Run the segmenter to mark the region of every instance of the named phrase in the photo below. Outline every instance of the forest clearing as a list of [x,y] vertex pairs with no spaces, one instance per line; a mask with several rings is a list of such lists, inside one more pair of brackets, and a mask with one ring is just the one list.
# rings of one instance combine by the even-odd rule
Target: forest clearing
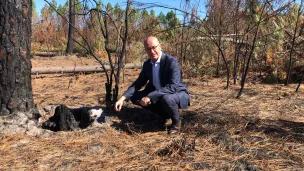
[[[295,94],[295,83],[288,86],[253,83],[248,84],[241,99],[236,99],[238,86],[232,86],[228,89],[224,89],[225,83],[223,79],[211,77],[205,80],[197,79],[184,80],[190,90],[191,100],[191,106],[183,112],[181,134],[169,136],[166,131],[155,130],[154,115],[128,102],[121,113],[116,113],[110,109],[107,115],[109,120],[100,127],[91,127],[81,130],[70,132],[56,132],[33,136],[23,134],[1,135],[0,151],[2,158],[0,159],[1,169],[6,170],[154,170],[303,170],[304,149],[304,137],[303,132],[304,92],[302,88]],[[105,107],[103,102],[105,81],[104,74],[100,73],[83,74],[59,73],[55,74],[32,75],[32,79],[34,100],[36,104],[42,107],[52,104],[65,104],[70,107],[89,106],[100,106]],[[96,63],[94,59],[86,58],[73,57],[33,58],[33,66],[57,66],[63,63],[67,65],[91,65]],[[121,87],[123,92],[131,84],[136,77],[139,70],[125,70],[125,80]]]

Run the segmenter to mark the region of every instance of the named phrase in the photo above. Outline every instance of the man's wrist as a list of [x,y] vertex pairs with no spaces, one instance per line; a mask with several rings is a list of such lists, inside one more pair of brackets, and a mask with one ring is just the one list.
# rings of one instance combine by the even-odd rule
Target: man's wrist
[[123,96],[118,100],[121,101],[125,101],[126,97],[124,96]]
[[147,96],[145,97],[149,98],[149,104],[153,103],[152,102],[152,101],[151,97]]

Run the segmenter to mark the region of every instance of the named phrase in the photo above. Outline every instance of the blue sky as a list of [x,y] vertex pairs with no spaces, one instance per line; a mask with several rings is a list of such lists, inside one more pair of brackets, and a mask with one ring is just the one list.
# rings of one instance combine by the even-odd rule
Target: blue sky
[[[137,2],[150,3],[155,3],[155,4],[168,6],[180,9],[184,7],[182,6],[181,8],[181,0],[136,0]],[[103,3],[106,4],[109,2],[114,6],[117,2],[123,9],[125,7],[126,1],[127,0],[102,0]],[[41,9],[45,6],[46,2],[43,0],[34,0],[36,5],[36,9],[39,14],[40,14]],[[169,9],[161,8],[153,8],[157,16],[161,11],[165,14],[170,11]],[[66,3],[68,1],[66,0],[56,0],[56,1],[58,5],[60,4],[62,5]],[[181,18],[183,17],[177,12],[178,17]],[[48,0],[46,1],[51,2],[51,0]],[[149,12],[152,9],[148,9]],[[185,0],[182,1],[185,2]],[[199,0],[195,0],[197,1]]]
[[[149,3],[154,3],[162,5],[172,6],[176,8],[180,8],[180,1],[182,0],[165,0],[161,1],[157,0],[137,0],[138,2]],[[103,3],[106,4],[109,2],[114,6],[117,2],[121,7],[124,7],[126,3],[126,0],[102,0]],[[41,13],[40,12],[41,10],[44,6],[46,4],[44,0],[35,0],[37,12]],[[66,3],[68,1],[66,0],[56,0],[56,1],[58,5],[60,4],[62,5]],[[156,9],[154,9],[156,13],[158,13],[163,9],[154,8]],[[49,2],[51,2],[51,0],[46,0]]]

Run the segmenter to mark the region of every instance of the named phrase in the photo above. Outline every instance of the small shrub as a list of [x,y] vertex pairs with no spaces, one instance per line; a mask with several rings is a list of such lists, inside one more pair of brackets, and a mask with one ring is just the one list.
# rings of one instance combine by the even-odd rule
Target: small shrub
[[144,47],[143,42],[139,41],[135,42],[131,44],[130,45],[127,50],[127,54],[126,63],[130,63],[141,64],[144,60],[145,62],[146,56],[144,51]]
[[271,73],[269,74],[265,77],[265,78],[263,82],[267,84],[277,84],[279,82],[277,77],[272,73]]
[[277,77],[279,83],[283,83],[286,79],[287,75],[287,73],[281,70],[279,72],[278,70]]
[[206,75],[212,75],[216,74],[216,68],[214,67],[209,67],[205,69],[204,72]]

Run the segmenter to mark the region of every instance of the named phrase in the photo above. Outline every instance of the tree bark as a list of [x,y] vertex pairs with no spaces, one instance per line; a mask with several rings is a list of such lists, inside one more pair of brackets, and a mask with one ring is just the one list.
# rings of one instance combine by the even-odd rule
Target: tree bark
[[304,78],[304,73],[303,73],[300,80],[296,89],[296,91],[297,93],[299,89],[302,82],[303,82]]
[[69,55],[73,54],[74,41],[73,38],[74,40],[75,24],[75,0],[69,0],[69,24],[68,41],[66,50],[66,54],[71,54]]
[[120,73],[123,66],[123,57],[125,56],[126,52],[126,48],[128,36],[128,20],[129,12],[131,1],[132,0],[127,0],[127,4],[125,14],[125,27],[124,34],[122,40],[122,49],[118,57],[118,66],[115,81],[115,85],[114,89],[113,96],[112,100],[113,104],[118,100],[119,87],[120,83]]
[[234,18],[234,25],[233,25],[235,37],[234,36],[235,46],[234,50],[235,50],[234,54],[233,69],[233,84],[236,84],[237,76],[238,66],[239,62],[240,50],[240,46],[242,45],[238,44],[239,40],[239,35],[238,37],[239,32],[238,27],[239,22],[237,21],[239,21],[238,17],[237,17],[239,13],[240,1],[241,0],[238,0],[237,3],[237,5],[234,16],[235,20]]
[[31,42],[31,34],[32,0],[15,0],[13,1],[0,1],[0,75],[0,115],[4,115],[13,114],[19,111],[25,112],[30,111],[34,108],[32,92],[31,77],[31,64],[30,60]]

